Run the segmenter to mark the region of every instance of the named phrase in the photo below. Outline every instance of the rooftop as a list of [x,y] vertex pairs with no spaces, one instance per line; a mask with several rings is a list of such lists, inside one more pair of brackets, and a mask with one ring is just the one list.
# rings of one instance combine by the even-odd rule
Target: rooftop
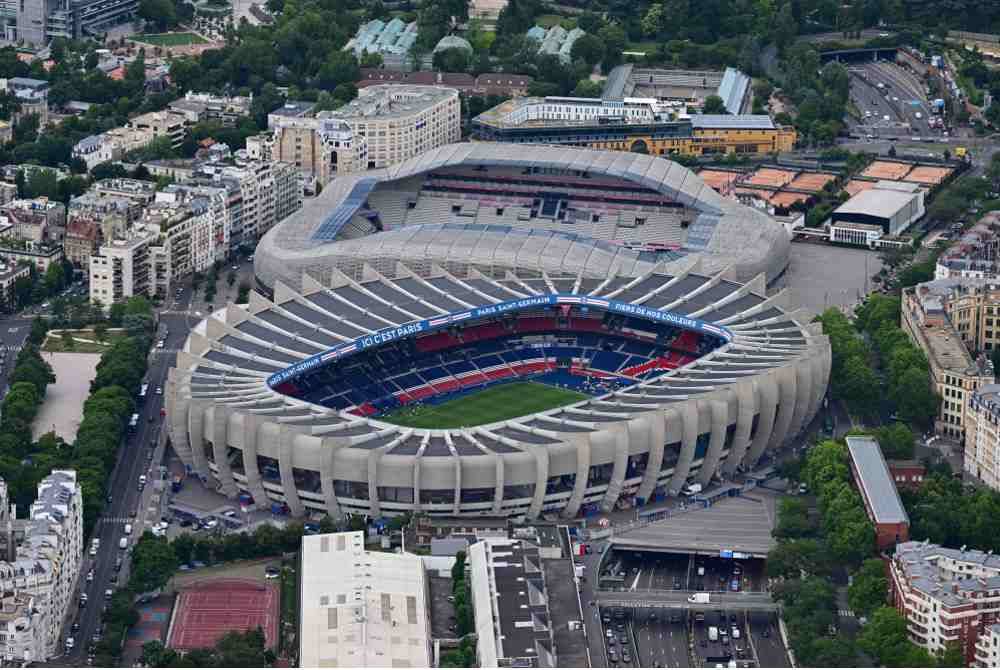
[[876,523],[909,523],[909,519],[903,506],[877,440],[868,436],[848,436],[846,440],[850,456],[855,466],[860,487]]
[[330,113],[331,117],[340,119],[355,118],[383,118],[406,117],[421,112],[450,98],[458,96],[458,91],[452,88],[439,86],[405,85],[373,85],[360,90],[357,98]]
[[974,593],[1000,589],[1000,557],[974,549],[954,549],[926,542],[910,541],[896,545],[895,563],[907,577],[911,586],[951,607],[974,603]]
[[859,214],[889,218],[895,215],[901,210],[910,205],[919,189],[916,185],[908,184],[902,186],[915,188],[901,188],[883,186],[881,181],[876,187],[859,192],[835,210],[834,214]]
[[363,531],[306,536],[302,539],[300,625],[301,629],[300,658],[302,667],[427,667],[431,665],[430,644],[430,627],[427,611],[427,578],[420,557],[408,554],[396,554],[365,550]]

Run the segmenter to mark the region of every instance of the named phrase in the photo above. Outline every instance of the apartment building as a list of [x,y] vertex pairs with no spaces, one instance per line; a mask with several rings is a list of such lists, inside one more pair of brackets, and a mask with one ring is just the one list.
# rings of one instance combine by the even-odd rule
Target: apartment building
[[283,114],[269,116],[269,133],[248,139],[247,150],[251,158],[292,164],[302,172],[305,180],[325,184],[338,175],[387,167],[439,146],[461,140],[461,118],[458,91],[449,87],[387,84],[370,86],[360,90],[357,99],[334,111],[320,112],[314,116]]
[[937,259],[934,279],[963,278],[994,279],[1000,275],[1000,212],[988,212],[973,227],[968,230]]
[[64,256],[62,246],[45,243],[32,243],[9,239],[0,239],[0,259],[12,264],[32,264],[39,273],[44,273],[52,263],[60,262]]
[[155,199],[158,188],[154,182],[127,178],[110,178],[96,182],[91,189],[98,197],[119,197],[127,199],[141,206],[147,205]]
[[44,128],[49,120],[48,100],[49,86],[48,81],[24,77],[14,77],[4,81],[3,88],[15,96],[20,107],[12,119],[15,124],[21,119],[34,114],[38,116],[39,122],[39,128]]
[[890,593],[893,605],[906,620],[907,633],[910,640],[933,654],[943,652],[948,644],[959,644],[967,663],[976,662],[980,637],[994,635],[986,632],[997,622],[1000,611],[1000,557],[973,549],[952,549],[929,543],[911,541],[897,545],[895,554],[889,559]]
[[151,279],[150,248],[158,243],[160,236],[159,228],[136,225],[131,227],[125,237],[113,239],[100,247],[98,253],[90,257],[89,272],[90,300],[100,304],[106,308],[118,301],[136,295],[152,295],[154,285]]
[[966,425],[963,469],[994,490],[1000,490],[1000,423],[1000,384],[985,384],[971,394],[966,410]]
[[18,306],[15,293],[16,282],[20,279],[30,277],[30,269],[28,265],[23,265],[0,263],[0,310],[9,313],[15,311]]
[[34,243],[50,242],[56,244],[61,243],[65,234],[66,218],[66,206],[61,202],[49,200],[46,196],[32,199],[16,199],[0,207],[0,225],[11,225],[9,235],[17,239]]
[[91,256],[97,251],[101,240],[101,228],[97,220],[85,218],[79,216],[70,220],[63,243],[63,249],[66,258],[77,267],[89,269]]
[[17,3],[9,2],[7,16],[14,19],[14,26],[8,26],[4,38],[11,42],[18,40],[26,45],[40,48],[46,46],[55,38],[75,39],[105,34],[110,27],[131,21],[134,17],[139,4],[138,0],[80,0],[76,2],[58,2],[54,0],[22,0]]
[[194,124],[206,121],[217,121],[223,125],[230,126],[235,126],[242,118],[250,115],[254,96],[219,96],[209,93],[198,93],[188,91],[184,97],[171,102],[168,107],[169,111],[182,115],[189,124]]
[[98,135],[89,136],[79,141],[74,147],[71,153],[72,157],[84,161],[89,171],[97,165],[105,162],[122,160],[129,152],[146,147],[158,136],[151,127],[134,128],[130,127],[112,128]]
[[[5,645],[0,645],[11,662],[44,662],[62,652],[61,627],[70,608],[76,606],[76,583],[83,555],[82,492],[74,470],[54,470],[38,484],[36,501],[31,506],[28,518],[24,524],[24,535],[16,548],[12,560],[0,562],[0,593],[4,594],[0,616],[0,632],[6,631]],[[0,503],[7,510],[8,502],[4,496]],[[6,497],[6,486],[0,492]]]
[[1000,340],[1000,291],[986,280],[964,279],[948,279],[933,281],[903,290],[901,327],[928,358],[932,384],[942,401],[935,422],[935,433],[963,441],[965,432],[965,408],[970,395],[981,387],[994,382],[994,370],[988,356],[983,353],[992,350]]
[[973,662],[970,667],[983,668],[1000,668],[1000,623],[996,623],[984,627],[984,629],[977,640]]
[[133,118],[128,123],[128,128],[139,131],[150,131],[155,138],[166,136],[170,138],[172,146],[177,150],[183,142],[186,130],[186,120],[184,115],[169,111],[161,111],[143,114]]

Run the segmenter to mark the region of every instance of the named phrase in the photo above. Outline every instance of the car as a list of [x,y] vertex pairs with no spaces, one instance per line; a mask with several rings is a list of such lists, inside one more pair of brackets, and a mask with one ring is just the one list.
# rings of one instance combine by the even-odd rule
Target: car
[[612,663],[618,663],[618,655],[616,650],[612,648],[608,652],[608,660]]
[[735,623],[738,619],[737,615],[734,613],[732,614],[730,614],[730,621],[731,623]]
[[86,577],[86,581],[89,582],[93,582],[94,578],[94,570],[92,569],[87,573]]
[[79,621],[74,621],[71,627],[71,632],[75,632],[79,631],[80,627],[80,625]]
[[159,340],[156,345],[156,348],[161,349],[165,348],[165,341],[163,340]]
[[735,641],[736,640],[740,639],[741,633],[740,628],[736,626],[732,626],[732,637]]
[[110,577],[110,581],[113,585],[118,583],[118,575],[117,573],[113,573]]
[[89,551],[89,555],[92,557],[96,557],[98,553],[98,546],[96,545],[92,545]]
[[205,562],[197,560],[196,560],[191,563],[192,567],[197,569],[204,568],[208,565]]
[[93,666],[94,662],[94,656],[92,655],[88,655],[87,657],[86,664],[89,666]]
[[609,648],[615,647],[617,645],[617,641],[615,637],[611,637],[607,639],[607,644]]
[[75,641],[73,637],[68,637],[65,641],[65,647],[67,651],[71,651],[74,647],[75,645]]
[[267,566],[265,569],[265,579],[270,580],[279,578],[281,574],[280,568],[276,566]]
[[608,628],[607,630],[606,628],[606,636],[608,639],[612,639],[614,637],[614,633],[612,629]]
[[178,566],[178,570],[181,571],[187,571],[191,570],[191,567],[187,564],[186,563]]
[[619,633],[618,638],[620,644],[625,645],[628,643],[628,638],[627,634],[623,631]]
[[770,629],[765,627],[762,631],[762,637],[767,638],[771,637],[770,636]]
[[229,509],[231,510],[226,510],[221,514],[224,516],[230,518],[235,518],[237,517],[237,513],[233,510]]
[[161,386],[157,386],[155,389],[155,394],[157,395],[161,395],[163,394],[163,390]]
[[626,663],[631,663],[632,661],[630,650],[627,647],[622,649],[622,661]]
[[218,520],[213,518],[202,520],[201,525],[204,529],[211,529],[215,528],[218,524]]
[[102,637],[99,633],[94,633],[91,638],[94,643],[98,643],[101,641]]
[[231,268],[233,271],[237,271],[239,270],[239,266],[238,265],[235,265],[231,266]]

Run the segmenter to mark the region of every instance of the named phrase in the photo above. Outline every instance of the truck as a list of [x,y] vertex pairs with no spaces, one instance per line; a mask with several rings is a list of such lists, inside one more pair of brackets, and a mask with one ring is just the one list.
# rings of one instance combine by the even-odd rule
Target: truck
[[701,592],[692,594],[688,597],[687,602],[693,604],[706,604],[710,603],[710,594],[707,592]]
[[717,641],[719,636],[718,633],[718,628],[715,626],[710,626],[708,630],[708,639],[713,642]]

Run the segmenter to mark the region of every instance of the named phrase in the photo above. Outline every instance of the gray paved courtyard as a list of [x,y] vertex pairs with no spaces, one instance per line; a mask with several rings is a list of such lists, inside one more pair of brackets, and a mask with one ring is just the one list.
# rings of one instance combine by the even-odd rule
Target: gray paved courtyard
[[818,314],[830,307],[851,307],[873,287],[870,278],[880,270],[882,265],[879,255],[868,250],[810,243],[792,243],[790,253],[791,259],[786,273],[770,287],[770,293],[788,286],[792,296],[791,306],[804,308],[813,314]]
[[48,386],[44,402],[32,427],[32,439],[37,440],[40,436],[53,431],[66,442],[74,442],[82,418],[83,406],[90,392],[90,383],[96,375],[96,367],[101,358],[101,354],[69,353],[56,353],[46,352],[41,355],[52,367],[56,377],[55,383]]

